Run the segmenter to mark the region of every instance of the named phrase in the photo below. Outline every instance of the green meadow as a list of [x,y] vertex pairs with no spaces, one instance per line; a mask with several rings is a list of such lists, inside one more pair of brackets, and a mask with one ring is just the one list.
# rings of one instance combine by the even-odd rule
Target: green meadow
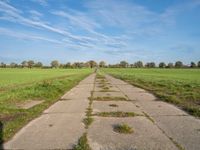
[[200,116],[200,70],[198,69],[148,69],[120,68],[106,68],[102,70],[104,72],[114,76],[115,77],[126,81],[132,84],[133,85],[143,88],[153,93],[161,100],[166,101],[172,103],[181,108],[185,110],[189,113],[195,116]]
[[[0,120],[3,126],[3,131],[0,136],[0,143],[8,139],[22,127],[30,121],[41,114],[44,110],[54,103],[59,100],[59,99],[65,92],[69,90],[77,84],[83,79],[94,71],[91,69],[11,69],[8,68],[4,69],[0,69]],[[38,100],[44,101],[42,103],[31,108],[27,109],[20,108],[19,105],[31,100],[31,101]]]
[[2,69],[1,67],[0,72],[0,89],[3,89],[7,87],[11,87],[23,85],[27,85],[31,83],[40,81],[48,79],[60,78],[68,76],[71,76],[79,74],[87,73],[91,71],[90,69],[33,69],[35,68],[31,69],[25,68],[26,69],[16,68],[6,68]]

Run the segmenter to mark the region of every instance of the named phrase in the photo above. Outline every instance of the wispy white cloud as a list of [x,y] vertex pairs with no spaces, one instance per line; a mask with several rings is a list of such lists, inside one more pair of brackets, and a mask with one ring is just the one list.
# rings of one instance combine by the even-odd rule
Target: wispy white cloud
[[37,40],[42,41],[40,40],[44,41],[57,44],[63,44],[63,42],[53,39],[47,38],[45,37],[32,35],[19,32],[13,31],[9,29],[3,28],[0,27],[0,34],[3,35],[14,37],[18,39],[27,40]]
[[43,6],[48,6],[48,4],[47,0],[30,0],[37,3]]

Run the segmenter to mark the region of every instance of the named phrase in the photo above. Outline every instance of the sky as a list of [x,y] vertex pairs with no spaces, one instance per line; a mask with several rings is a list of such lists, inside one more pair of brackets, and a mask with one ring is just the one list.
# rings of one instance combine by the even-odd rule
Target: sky
[[140,60],[144,62],[149,62],[153,61],[157,63],[162,61],[166,62],[174,62],[178,60],[183,61],[186,65],[193,61],[195,62],[200,61],[200,0],[109,0],[0,0],[0,62],[8,63],[15,62],[19,63],[25,60],[30,60],[41,61],[46,64],[54,60],[58,60],[63,63],[70,62],[94,60],[98,62],[103,60],[109,63],[117,63],[122,60],[128,61],[130,64]]

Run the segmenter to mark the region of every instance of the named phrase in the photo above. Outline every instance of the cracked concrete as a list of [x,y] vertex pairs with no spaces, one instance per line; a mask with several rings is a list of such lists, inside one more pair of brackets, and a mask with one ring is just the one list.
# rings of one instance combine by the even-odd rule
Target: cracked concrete
[[72,149],[74,145],[78,142],[78,140],[82,135],[85,131],[85,127],[82,121],[85,116],[85,111],[88,105],[88,101],[87,97],[89,97],[93,87],[95,75],[93,74],[88,77],[82,81],[77,86],[73,88],[62,97],[62,101],[58,101],[46,110],[44,112],[41,116],[37,118],[32,121],[18,132],[13,138],[4,145],[4,149],[30,149],[34,150],[39,149]]
[[[5,149],[72,149],[84,132],[87,132],[89,146],[94,150],[173,150],[178,150],[182,149],[191,150],[196,150],[200,149],[200,120],[189,115],[175,106],[158,100],[155,96],[141,88],[135,87],[121,80],[106,75],[106,84],[109,88],[109,90],[113,89],[113,92],[103,92],[98,83],[102,81],[97,78],[96,82],[94,73],[82,81],[75,87],[68,92],[56,103],[50,107],[39,117],[32,121],[18,132],[11,140],[4,145]],[[121,118],[115,117],[106,117],[92,116],[94,121],[87,130],[82,122],[85,117],[85,112],[88,107],[88,97],[90,97],[93,90],[93,97],[124,97],[132,101],[118,101],[114,100],[108,101],[93,101],[91,105],[93,112],[91,113],[102,112],[113,112],[117,111],[128,112],[133,112],[141,115],[139,116]],[[122,123],[128,124],[135,131],[131,134],[121,134],[114,131],[113,126]],[[110,104],[116,104],[118,107],[111,107]]]

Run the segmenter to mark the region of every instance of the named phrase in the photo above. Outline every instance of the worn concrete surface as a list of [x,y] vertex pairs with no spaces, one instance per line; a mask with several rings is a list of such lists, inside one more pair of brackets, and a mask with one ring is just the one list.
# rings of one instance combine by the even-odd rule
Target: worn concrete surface
[[106,76],[107,80],[111,83],[114,83],[120,90],[123,93],[129,97],[129,99],[133,100],[136,105],[149,116],[154,120],[156,126],[180,149],[180,147],[187,150],[199,150],[200,148],[200,121],[199,119],[189,115],[187,113],[173,105],[165,102],[159,101],[158,100],[155,96],[148,92],[142,89],[133,86],[121,80],[117,79],[114,78],[110,76]]
[[[92,149],[95,150],[136,150],[134,149],[141,150],[177,150],[176,146],[150,121],[147,118],[143,117],[120,118],[110,118],[96,117],[94,122],[91,126],[88,131],[88,137],[89,143]],[[120,123],[125,123],[132,127],[134,131],[132,134],[123,134],[117,133],[113,130],[113,126],[117,124],[122,124]]]
[[91,92],[93,88],[95,75],[93,74],[88,77],[82,81],[75,87],[65,94],[62,101],[59,101],[46,110],[44,112],[41,116],[32,121],[18,132],[13,138],[4,145],[4,149],[29,149],[33,150],[40,149],[72,149],[82,135],[85,131],[85,127],[82,121],[85,117],[85,111],[88,105],[87,97],[89,97]]
[[127,98],[123,93],[119,92],[94,92],[93,96],[96,97],[120,97]]
[[[200,150],[200,120],[189,115],[175,106],[158,100],[154,95],[142,89],[133,86],[123,81],[107,75],[106,78],[106,83],[111,89],[115,89],[115,92],[100,92],[101,88],[99,87],[101,80],[97,80],[94,84],[95,75],[91,75],[64,95],[59,101],[44,111],[44,114],[32,121],[15,135],[11,140],[4,145],[5,148],[10,149],[72,149],[84,132],[87,132],[88,142],[93,150],[173,150],[177,149],[182,150],[182,148],[186,150]],[[98,112],[109,112],[113,111],[134,112],[140,114],[140,116],[124,118],[110,117],[102,117],[94,116],[94,121],[86,131],[82,122],[85,117],[85,112],[88,106],[88,97],[90,97],[94,86],[94,97],[110,97],[121,96],[131,100],[132,101],[93,101],[92,105],[93,113]],[[125,123],[132,127],[134,131],[132,134],[124,134],[116,133],[113,129],[113,125]],[[119,107],[111,107],[110,104],[117,104]]]
[[[130,102],[122,101],[104,101],[106,102],[102,101],[94,101],[92,105],[93,111],[94,113],[101,112],[107,112],[120,111],[129,112],[133,112],[137,114],[141,115],[143,114],[142,110],[135,106],[137,105],[133,104],[130,100]],[[116,107],[108,106],[111,104],[115,104],[118,106]]]

